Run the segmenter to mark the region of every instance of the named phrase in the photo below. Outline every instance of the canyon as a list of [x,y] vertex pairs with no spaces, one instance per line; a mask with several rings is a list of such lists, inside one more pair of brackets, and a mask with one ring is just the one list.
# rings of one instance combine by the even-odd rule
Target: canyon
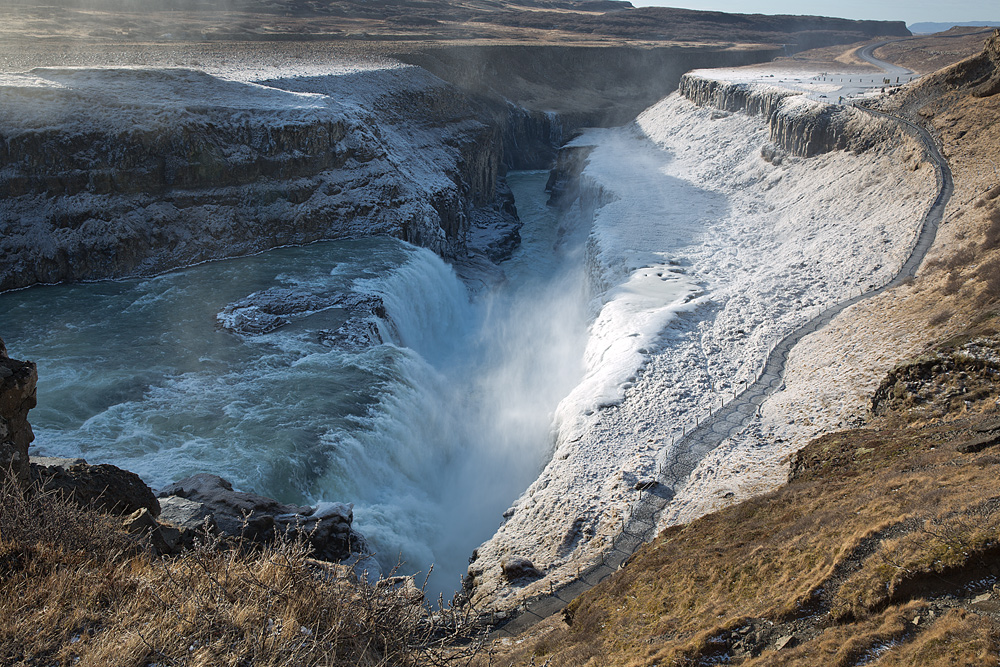
[[[251,43],[144,44],[119,52],[93,35],[70,53],[31,47],[9,56],[0,83],[0,292],[45,284],[117,279],[134,307],[165,304],[199,271],[222,284],[238,275],[217,259],[241,257],[256,286],[232,287],[226,298],[199,308],[206,341],[225,334],[246,348],[281,350],[259,358],[273,378],[275,369],[315,364],[324,354],[359,360],[382,346],[396,350],[378,361],[384,369],[427,362],[430,381],[407,379],[422,400],[443,399],[450,407],[487,385],[464,383],[452,368],[467,364],[466,326],[484,309],[519,313],[519,297],[540,302],[570,327],[550,347],[580,357],[541,400],[498,373],[489,385],[503,409],[520,410],[505,394],[522,393],[546,421],[516,475],[525,490],[501,515],[485,515],[477,523],[499,520],[500,529],[472,552],[459,599],[493,620],[575,580],[617,548],[645,493],[661,497],[661,513],[649,525],[667,531],[779,486],[787,474],[787,457],[823,433],[859,424],[881,375],[931,341],[934,327],[844,353],[843,336],[869,306],[858,304],[794,348],[780,388],[759,404],[749,426],[734,433],[716,451],[686,452],[683,438],[762,373],[775,344],[829,306],[887,284],[909,256],[940,178],[920,141],[891,119],[810,98],[782,85],[740,83],[707,69],[764,63],[787,50],[767,41],[739,44],[576,44],[453,43],[436,33],[431,41],[403,44],[372,33],[372,43],[325,49],[296,39],[288,47],[251,29]],[[511,193],[520,171],[555,167],[549,179],[556,218],[544,218],[554,236],[541,239],[521,213],[528,201]],[[283,502],[355,500],[316,495],[316,449],[289,458],[293,484]],[[496,297],[528,272],[545,244],[557,250],[545,292]],[[546,348],[540,328],[533,342],[510,334],[525,320],[481,320],[499,335],[485,345]],[[849,26],[855,32],[801,37],[799,47],[898,33],[898,25]],[[356,517],[380,545],[386,508],[363,492]],[[459,470],[473,484],[483,470],[448,468],[458,448],[430,458],[400,476]],[[449,421],[387,430],[406,446],[434,439]],[[140,380],[101,417],[140,403],[167,386]],[[494,450],[508,441],[473,434],[481,422],[470,419],[458,441]],[[494,17],[491,29],[539,30],[513,14]],[[385,263],[375,280],[346,258],[366,255]],[[284,253],[287,267],[266,278],[254,263]],[[170,449],[148,455],[149,475],[167,474]],[[28,332],[29,301],[18,301],[15,330]],[[977,90],[990,96],[993,70],[983,63]],[[505,457],[497,450],[472,467],[490,468]],[[329,432],[290,436],[329,445]],[[676,479],[663,474],[670,461],[686,459]],[[194,350],[199,365],[228,361]],[[310,384],[331,372],[316,365]],[[9,305],[38,287],[7,295]],[[418,515],[411,530],[434,519]],[[400,395],[381,388],[381,402]]]

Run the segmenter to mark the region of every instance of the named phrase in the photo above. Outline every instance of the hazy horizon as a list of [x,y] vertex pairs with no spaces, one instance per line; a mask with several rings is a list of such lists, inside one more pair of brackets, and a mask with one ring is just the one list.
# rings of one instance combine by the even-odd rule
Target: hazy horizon
[[915,0],[911,2],[891,1],[874,2],[862,0],[845,0],[837,4],[835,9],[827,2],[787,0],[756,0],[749,2],[742,0],[630,0],[635,7],[660,6],[750,14],[780,14],[830,16],[860,20],[883,20],[904,21],[907,25],[925,22],[960,23],[974,21],[1000,22],[1000,9],[993,0],[957,0],[946,5],[935,1],[927,0]]

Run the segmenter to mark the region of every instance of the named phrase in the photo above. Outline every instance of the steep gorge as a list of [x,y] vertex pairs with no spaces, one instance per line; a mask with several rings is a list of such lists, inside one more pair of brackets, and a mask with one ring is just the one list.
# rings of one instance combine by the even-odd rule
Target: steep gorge
[[252,73],[220,65],[199,70],[41,68],[4,77],[0,129],[0,291],[42,283],[147,275],[194,263],[331,238],[388,234],[428,248],[451,260],[465,261],[471,253],[500,261],[516,245],[518,222],[502,177],[507,168],[549,168],[563,139],[582,126],[621,124],[676,87],[683,73],[695,66],[739,65],[769,59],[777,53],[771,46],[753,49],[523,46],[442,47],[399,54],[399,58],[422,66],[361,65],[333,72],[316,68]]
[[[26,97],[86,89],[85,102],[99,101],[97,118],[114,127],[123,95],[146,89],[153,105],[134,105],[144,122],[167,129],[167,140],[157,133],[93,134],[73,144],[73,158],[53,160],[66,176],[49,179],[31,156],[35,147],[43,155],[60,137],[46,128],[18,128],[37,139],[8,143],[17,151],[9,162],[15,214],[58,212],[47,220],[55,229],[56,243],[42,243],[42,272],[35,271],[34,281],[87,278],[157,272],[185,263],[324,238],[378,234],[397,236],[459,261],[477,250],[496,260],[513,245],[517,227],[501,181],[504,166],[537,166],[547,160],[564,129],[560,115],[535,111],[487,95],[468,98],[417,67],[380,69],[335,75],[298,75],[246,83],[189,71],[105,72],[35,70]],[[877,123],[848,127],[850,117],[814,120],[816,106],[779,118],[769,118],[771,138],[778,148],[800,156],[876,144],[887,136]],[[546,532],[546,536],[569,535],[564,541],[573,552],[581,534],[587,535],[588,557],[599,547],[592,528],[576,516],[570,529]],[[213,103],[202,107],[179,104],[172,98],[179,88],[194,87]],[[111,241],[104,256],[86,243],[107,235],[102,223],[121,224],[123,237]],[[122,139],[134,149],[122,164],[100,155]],[[614,507],[610,522],[590,513],[587,520],[599,526],[601,539],[614,527]],[[164,211],[153,230],[138,228],[148,210]],[[601,188],[592,183],[586,200],[593,209],[612,199],[591,196]],[[737,106],[735,88],[722,94],[721,107]],[[111,83],[120,87],[109,105],[103,97]],[[772,102],[749,101],[743,105],[768,110]],[[583,552],[559,553],[568,564]],[[111,199],[128,214],[116,218]],[[227,143],[232,137],[247,143],[238,149]],[[97,210],[112,213],[113,220],[102,220]],[[93,121],[89,113],[73,130]],[[613,425],[602,430],[602,437],[616,432]],[[83,167],[100,164],[91,176]],[[96,136],[97,152],[86,152]],[[859,142],[865,130],[877,135]],[[172,159],[156,162],[161,151]]]

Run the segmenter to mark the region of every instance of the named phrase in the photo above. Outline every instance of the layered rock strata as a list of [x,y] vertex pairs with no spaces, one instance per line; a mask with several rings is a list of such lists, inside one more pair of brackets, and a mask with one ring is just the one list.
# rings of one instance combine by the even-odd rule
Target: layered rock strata
[[809,99],[798,93],[785,89],[757,84],[739,83],[711,79],[690,74],[682,77],[679,88],[681,94],[696,104],[730,112],[740,112],[766,119],[772,144],[795,156],[808,157],[840,150],[861,153],[875,146],[900,137],[899,127],[890,121],[873,118],[849,106],[831,105]]
[[[505,145],[529,147],[552,138],[550,129],[539,131],[507,105],[495,108],[468,100],[450,86],[417,67],[388,67],[352,73],[278,77],[255,83],[181,69],[39,69],[0,80],[5,102],[0,117],[0,254],[7,259],[0,268],[0,291],[40,283],[151,274],[205,260],[249,254],[277,246],[361,235],[392,235],[459,261],[476,251],[501,260],[517,242],[518,223],[509,192],[502,185]],[[470,229],[488,226],[491,233],[476,233],[470,244]]]

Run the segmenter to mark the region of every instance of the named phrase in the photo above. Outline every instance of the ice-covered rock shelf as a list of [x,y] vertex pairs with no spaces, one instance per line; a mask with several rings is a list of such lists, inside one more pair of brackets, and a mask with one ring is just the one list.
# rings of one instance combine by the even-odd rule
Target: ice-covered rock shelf
[[834,105],[812,100],[801,94],[779,86],[756,83],[735,82],[712,78],[710,71],[697,71],[683,76],[678,90],[682,95],[696,104],[727,112],[740,112],[759,117],[766,121],[771,142],[787,153],[802,157],[809,157],[823,153],[844,150],[860,153],[887,142],[902,139],[897,126],[885,120],[866,115],[850,106]]

